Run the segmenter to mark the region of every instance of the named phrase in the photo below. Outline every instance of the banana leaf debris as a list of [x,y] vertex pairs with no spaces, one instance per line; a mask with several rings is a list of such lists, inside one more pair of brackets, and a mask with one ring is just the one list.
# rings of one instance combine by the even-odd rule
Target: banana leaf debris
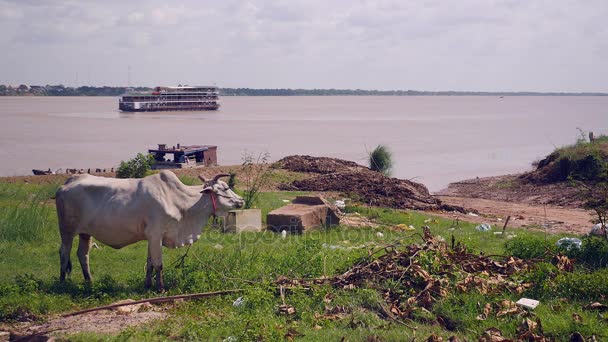
[[[448,331],[457,330],[456,323],[449,318],[431,313],[434,304],[440,299],[452,294],[474,292],[486,294],[510,292],[520,294],[533,285],[512,277],[530,270],[542,259],[523,260],[512,256],[489,256],[474,254],[468,251],[465,245],[452,241],[451,246],[440,238],[433,236],[428,227],[424,227],[423,243],[404,246],[396,243],[371,252],[369,256],[345,272],[333,277],[323,277],[315,279],[290,279],[282,276],[275,282],[282,288],[311,288],[315,285],[331,284],[334,288],[351,289],[363,287],[377,289],[384,300],[381,313],[384,317],[412,327],[404,322],[439,324]],[[509,299],[496,303],[478,304],[479,310],[478,320],[485,320],[492,315],[498,318],[508,316],[526,318],[516,332],[517,340],[544,341],[551,341],[551,337],[545,337],[540,322],[531,320],[534,314]],[[341,307],[330,307],[330,298],[326,303],[325,313],[321,317],[331,320],[343,318],[348,309]],[[484,332],[479,341],[511,341],[494,328]],[[572,271],[572,261],[562,255],[556,255],[553,260],[562,271]],[[385,252],[377,258],[373,255]]]

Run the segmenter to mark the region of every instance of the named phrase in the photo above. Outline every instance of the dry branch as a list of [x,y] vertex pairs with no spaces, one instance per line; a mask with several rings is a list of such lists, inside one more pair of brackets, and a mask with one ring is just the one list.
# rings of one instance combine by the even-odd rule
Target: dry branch
[[208,297],[227,294],[241,292],[245,290],[241,289],[233,289],[231,290],[227,290],[211,292],[181,295],[162,297],[158,297],[140,300],[131,302],[121,303],[112,304],[104,306],[92,308],[74,312],[61,315],[61,317],[69,317],[91,312],[103,310],[107,310],[123,306],[134,305],[144,303],[152,303],[150,304],[179,300],[188,300]]

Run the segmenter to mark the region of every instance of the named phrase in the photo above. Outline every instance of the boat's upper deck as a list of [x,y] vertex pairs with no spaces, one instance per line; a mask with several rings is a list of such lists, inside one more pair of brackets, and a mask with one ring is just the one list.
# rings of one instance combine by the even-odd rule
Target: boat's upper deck
[[136,91],[128,89],[127,90],[123,97],[142,97],[151,96],[155,97],[160,96],[168,96],[172,97],[177,96],[189,96],[212,95],[219,96],[219,88],[215,86],[187,86],[167,87],[163,87],[157,86],[151,91]]

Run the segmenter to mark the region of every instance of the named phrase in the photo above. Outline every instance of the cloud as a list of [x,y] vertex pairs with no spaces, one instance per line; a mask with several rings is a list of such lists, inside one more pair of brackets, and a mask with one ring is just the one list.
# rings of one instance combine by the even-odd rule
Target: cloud
[[[22,72],[34,56],[47,56],[52,63],[38,60],[37,83],[51,82],[68,83],[61,75],[83,67],[79,60],[113,70],[124,70],[127,64],[136,64],[140,83],[167,83],[192,76],[188,83],[207,83],[212,80],[226,86],[281,87],[391,88],[513,90],[572,90],[607,91],[604,81],[608,74],[604,61],[608,54],[608,27],[603,23],[608,15],[608,3],[602,0],[591,0],[581,3],[568,0],[540,1],[494,0],[462,0],[457,2],[436,0],[403,1],[399,0],[290,0],[247,0],[203,1],[187,0],[177,2],[100,0],[83,1],[71,0],[0,0],[0,47],[10,62],[0,66],[0,73],[13,83],[21,83],[26,74]],[[98,75],[99,82],[122,83],[121,72]],[[15,68],[11,63],[23,63],[24,68]],[[61,55],[73,56],[74,61]]]

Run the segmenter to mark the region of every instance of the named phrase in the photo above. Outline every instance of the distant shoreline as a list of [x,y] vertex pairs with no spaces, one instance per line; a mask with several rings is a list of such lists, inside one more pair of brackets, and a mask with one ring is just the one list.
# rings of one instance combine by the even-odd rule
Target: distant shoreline
[[[351,89],[302,89],[280,88],[275,89],[267,88],[220,88],[220,95],[225,96],[500,96],[608,96],[608,93],[596,92],[530,92],[526,91],[516,92],[458,91],[429,91],[407,90],[373,90]],[[120,96],[126,92],[127,87],[92,87],[88,86],[74,87],[66,87],[62,85],[49,85],[45,86],[25,85],[14,86],[0,85],[0,96]],[[138,91],[151,91],[153,88],[143,87],[131,87]]]

